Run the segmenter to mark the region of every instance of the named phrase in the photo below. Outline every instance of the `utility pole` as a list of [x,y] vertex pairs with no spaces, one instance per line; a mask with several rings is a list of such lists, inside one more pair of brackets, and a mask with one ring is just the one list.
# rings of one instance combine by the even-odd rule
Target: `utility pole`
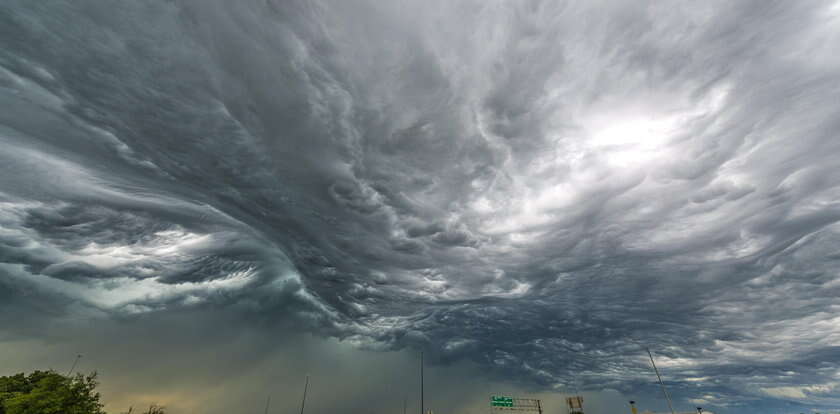
[[406,414],[407,406],[407,398],[404,398],[403,405],[403,414]]
[[78,354],[75,359],[73,364],[72,364],[71,368],[68,372],[67,376],[69,377],[75,369],[76,366],[82,356],[81,354]]
[[423,357],[423,353],[421,350],[420,355],[420,414],[425,414],[424,407],[424,375],[423,368],[424,370]]
[[305,382],[305,386],[301,405],[300,414],[303,414],[305,405],[306,397],[308,388],[309,380],[309,375],[307,375],[306,378]]
[[675,414],[672,404],[671,399],[668,393],[662,380],[651,353],[649,349],[650,348],[646,348],[647,354],[648,352],[653,367],[664,394],[670,410],[672,414]]

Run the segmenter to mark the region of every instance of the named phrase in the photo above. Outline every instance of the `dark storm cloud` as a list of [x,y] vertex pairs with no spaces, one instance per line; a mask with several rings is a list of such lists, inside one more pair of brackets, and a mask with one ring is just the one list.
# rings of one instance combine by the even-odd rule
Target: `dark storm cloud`
[[[437,362],[471,360],[491,375],[506,375],[545,389],[611,389],[631,393],[651,383],[643,347],[653,347],[680,404],[765,406],[775,399],[837,405],[840,369],[837,317],[840,175],[837,169],[840,64],[831,47],[840,40],[840,6],[831,2],[712,2],[674,5],[619,2],[375,2],[357,1],[136,2],[106,5],[95,1],[56,3],[8,2],[0,11],[0,262],[7,291],[61,297],[52,312],[61,316],[92,309],[110,316],[177,311],[204,306],[267,320],[301,319],[312,330],[372,349],[424,348]],[[31,297],[16,293],[3,298],[38,305]]]

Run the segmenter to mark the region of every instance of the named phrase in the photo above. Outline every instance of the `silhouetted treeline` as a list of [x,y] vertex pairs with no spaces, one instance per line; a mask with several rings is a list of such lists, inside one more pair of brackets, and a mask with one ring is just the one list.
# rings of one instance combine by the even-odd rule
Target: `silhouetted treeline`
[[[72,376],[64,375],[51,371],[35,371],[27,375],[23,373],[9,376],[0,376],[0,414],[106,414],[100,401],[100,395],[96,390],[98,383],[95,372],[87,375],[79,374]],[[130,409],[128,413],[133,414],[165,414],[164,407],[153,405],[144,411]]]

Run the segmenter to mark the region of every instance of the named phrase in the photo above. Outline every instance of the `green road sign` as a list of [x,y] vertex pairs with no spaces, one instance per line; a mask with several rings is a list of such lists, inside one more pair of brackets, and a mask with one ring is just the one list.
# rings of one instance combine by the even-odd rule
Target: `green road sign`
[[513,407],[513,398],[504,396],[491,396],[491,406],[498,407]]

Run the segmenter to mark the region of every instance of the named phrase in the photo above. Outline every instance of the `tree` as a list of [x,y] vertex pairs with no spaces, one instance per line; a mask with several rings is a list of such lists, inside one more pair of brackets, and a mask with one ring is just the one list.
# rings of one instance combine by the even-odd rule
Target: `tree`
[[[165,409],[164,407],[154,404],[150,406],[149,407],[147,411],[140,412],[136,414],[165,414]],[[133,408],[129,408],[129,411],[121,414],[133,414]]]
[[102,409],[103,405],[100,401],[100,394],[94,390],[98,384],[95,373],[87,375],[77,374],[71,377],[65,376],[52,371],[35,371],[27,376],[23,373],[11,376],[0,376],[0,414],[106,414]]
[[148,410],[145,414],[165,414],[164,408],[160,406],[156,405],[151,405]]

